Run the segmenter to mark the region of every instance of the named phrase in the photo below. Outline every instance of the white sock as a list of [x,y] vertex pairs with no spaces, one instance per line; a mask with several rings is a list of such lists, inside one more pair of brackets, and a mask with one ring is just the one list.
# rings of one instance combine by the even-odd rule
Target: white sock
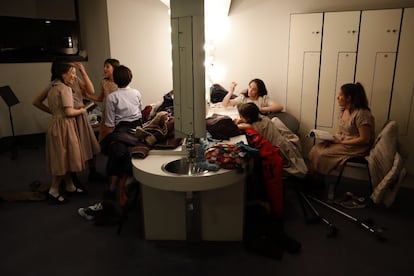
[[54,187],[50,187],[49,192],[49,194],[55,197],[59,196],[59,189]]

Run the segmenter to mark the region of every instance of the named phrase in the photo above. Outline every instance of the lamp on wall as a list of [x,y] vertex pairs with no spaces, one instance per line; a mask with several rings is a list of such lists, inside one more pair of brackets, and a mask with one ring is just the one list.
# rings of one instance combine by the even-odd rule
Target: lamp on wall
[[[214,0],[171,0],[170,7],[172,54],[173,87],[174,91],[174,128],[176,137],[187,137],[185,136],[201,137],[205,137],[205,119],[207,103],[209,98],[209,88],[216,80],[217,76],[214,75],[217,71],[211,69],[216,68],[214,56],[216,34],[220,24],[219,19],[227,17],[230,1]],[[224,2],[228,3],[227,10],[223,10],[220,4]],[[210,18],[205,18],[207,13]]]
[[[206,87],[210,87],[214,83],[221,83],[225,77],[226,71],[224,66],[216,61],[215,54],[216,45],[226,37],[229,31],[229,23],[228,16],[231,5],[231,0],[204,0],[205,30],[205,43],[204,48],[206,57],[204,63],[206,71]],[[170,7],[170,0],[159,0],[168,7]]]

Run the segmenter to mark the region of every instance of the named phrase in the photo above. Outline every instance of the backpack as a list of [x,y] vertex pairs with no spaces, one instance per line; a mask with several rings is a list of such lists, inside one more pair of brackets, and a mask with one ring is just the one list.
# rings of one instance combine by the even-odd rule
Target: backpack
[[210,117],[206,118],[206,127],[207,131],[211,134],[212,138],[222,140],[226,140],[232,137],[236,136],[240,134],[240,132],[237,126],[229,116],[214,113]]
[[[210,88],[210,102],[213,103],[222,102],[224,98],[228,92],[224,87],[219,84],[213,84]],[[236,95],[232,95],[232,99],[238,96],[236,96]]]

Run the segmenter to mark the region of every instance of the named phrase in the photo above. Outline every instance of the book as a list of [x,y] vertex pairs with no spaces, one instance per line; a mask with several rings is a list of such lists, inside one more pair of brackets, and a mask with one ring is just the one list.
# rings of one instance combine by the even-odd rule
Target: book
[[96,103],[91,101],[91,102],[88,103],[83,107],[89,112],[96,108],[97,106],[97,104]]
[[334,141],[335,139],[335,135],[327,131],[323,130],[315,129],[311,129],[307,135],[307,137],[315,138],[317,139],[330,141]]

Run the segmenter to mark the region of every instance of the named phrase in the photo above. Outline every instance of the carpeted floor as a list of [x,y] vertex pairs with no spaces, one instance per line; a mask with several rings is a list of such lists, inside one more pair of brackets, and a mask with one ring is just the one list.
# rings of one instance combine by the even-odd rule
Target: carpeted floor
[[[142,239],[141,215],[138,208],[131,212],[122,230],[121,235],[117,235],[117,226],[96,226],[78,215],[77,208],[95,203],[101,199],[106,183],[87,183],[87,172],[80,174],[80,179],[89,186],[89,194],[72,198],[68,204],[60,206],[51,204],[47,201],[0,201],[0,235],[1,239],[0,258],[0,275],[101,275],[296,275],[413,275],[414,247],[414,190],[402,188],[395,203],[390,209],[379,206],[344,211],[364,220],[368,218],[375,222],[375,226],[387,228],[384,233],[387,242],[379,242],[374,235],[343,216],[315,203],[319,213],[329,219],[339,230],[337,238],[328,238],[329,228],[324,224],[306,224],[297,195],[293,188],[296,184],[294,180],[286,180],[285,231],[303,246],[299,254],[284,253],[282,259],[278,260],[254,254],[246,250],[241,242],[211,242],[191,243],[175,241],[147,241]],[[20,147],[17,159],[11,160],[8,152],[0,153],[1,180],[0,192],[20,192],[29,190],[30,183],[36,180],[46,184],[51,179],[45,168],[44,148],[40,146]],[[346,179],[338,193],[348,190],[360,191],[367,184]],[[98,156],[98,171],[104,172],[105,156]]]

